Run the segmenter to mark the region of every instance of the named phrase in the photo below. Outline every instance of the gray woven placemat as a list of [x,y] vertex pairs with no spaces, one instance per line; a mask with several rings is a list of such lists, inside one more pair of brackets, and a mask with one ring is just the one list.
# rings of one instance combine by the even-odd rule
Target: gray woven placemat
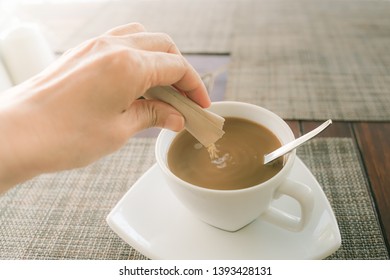
[[[56,51],[60,53],[115,26],[136,21],[143,23],[149,31],[169,33],[183,53],[198,53],[231,54],[226,97],[230,100],[237,100],[257,104],[270,109],[286,119],[296,119],[321,120],[331,118],[335,120],[358,121],[390,121],[390,57],[389,53],[390,39],[390,1],[313,0],[209,0],[187,1],[176,0],[158,1],[122,1],[106,1],[98,4],[70,4],[61,9],[54,5],[45,7],[44,13],[35,4],[25,13],[29,14],[28,20],[38,20],[45,28]],[[72,11],[77,11],[75,16]]]
[[[112,208],[131,186],[154,162],[154,138],[134,138],[121,150],[86,168],[54,174],[44,175],[18,186],[0,198],[0,259],[144,259],[145,257],[121,240],[107,225],[105,219]],[[359,162],[358,153],[351,139],[341,139],[317,138],[299,149],[299,155],[312,171],[322,186],[335,212],[339,225],[343,241],[342,247],[329,259],[387,259],[388,256],[378,222],[371,204],[366,181]]]
[[264,106],[288,119],[320,119],[382,121],[390,121],[390,57],[389,53],[390,39],[390,1],[356,1],[276,0],[251,1],[247,0],[245,5],[240,5],[235,18],[231,53],[232,63],[230,67],[227,94],[227,99],[244,101]]
[[131,186],[154,162],[154,138],[134,138],[123,148],[119,151],[86,168],[41,176],[19,186],[0,198],[0,259],[141,259],[145,257],[122,241],[107,225],[105,219],[110,211]]
[[139,22],[143,24],[148,31],[157,32],[165,32],[171,36],[182,52],[189,53],[227,53],[230,49],[231,29],[233,22],[234,11],[238,1],[230,0],[203,0],[191,1],[169,0],[167,1],[114,1],[105,3],[103,8],[98,11],[87,23],[77,30],[66,40],[64,40],[62,45],[58,46],[62,51],[92,37],[99,35],[113,27],[131,22]]

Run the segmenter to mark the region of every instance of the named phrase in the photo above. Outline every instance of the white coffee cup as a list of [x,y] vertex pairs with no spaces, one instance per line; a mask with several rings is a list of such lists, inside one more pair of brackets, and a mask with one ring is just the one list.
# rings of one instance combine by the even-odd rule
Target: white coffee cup
[[[301,231],[309,222],[314,204],[314,197],[311,189],[302,183],[289,179],[288,176],[293,166],[296,155],[295,150],[287,155],[282,169],[272,178],[260,184],[245,189],[229,190],[217,190],[200,187],[184,181],[171,172],[167,163],[167,155],[171,144],[177,133],[167,130],[162,130],[157,139],[155,150],[157,162],[169,187],[178,199],[187,208],[196,216],[205,222],[215,227],[228,231],[236,231],[247,225],[256,219],[259,218],[290,231]],[[258,123],[266,127],[274,133],[283,145],[295,139],[294,135],[287,123],[274,113],[264,108],[252,104],[230,101],[214,102],[208,110],[224,117],[238,117]],[[294,199],[299,203],[301,210],[300,218],[272,206],[271,202],[282,195],[286,195]]]

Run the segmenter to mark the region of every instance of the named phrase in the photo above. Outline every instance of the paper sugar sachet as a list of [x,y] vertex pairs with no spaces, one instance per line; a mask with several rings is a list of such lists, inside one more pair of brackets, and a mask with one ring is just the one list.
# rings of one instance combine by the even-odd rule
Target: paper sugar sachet
[[167,103],[176,108],[185,118],[185,128],[204,146],[208,149],[211,157],[213,152],[216,152],[215,149],[214,143],[224,135],[223,126],[225,120],[224,118],[201,107],[190,99],[177,92],[173,87],[166,86],[164,87],[155,87],[148,90],[144,95],[145,98],[150,99],[157,99]]

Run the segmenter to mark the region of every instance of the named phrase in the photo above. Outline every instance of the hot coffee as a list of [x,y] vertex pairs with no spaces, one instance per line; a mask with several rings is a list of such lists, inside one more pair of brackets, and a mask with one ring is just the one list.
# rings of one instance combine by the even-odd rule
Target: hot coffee
[[186,131],[181,132],[176,136],[171,145],[168,154],[168,165],[171,171],[177,176],[183,180],[195,185],[211,189],[231,190],[247,188],[261,183],[271,178],[283,168],[283,157],[272,164],[264,165],[263,160],[264,155],[276,149],[281,146],[279,139],[267,128],[251,121],[240,118],[228,117],[225,120],[224,129],[225,133],[223,137],[215,143],[218,156],[211,160],[207,149],[200,144],[191,134]]

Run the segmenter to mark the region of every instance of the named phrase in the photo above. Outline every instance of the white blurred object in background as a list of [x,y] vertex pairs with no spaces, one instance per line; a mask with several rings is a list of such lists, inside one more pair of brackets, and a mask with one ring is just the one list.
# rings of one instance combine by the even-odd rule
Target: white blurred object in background
[[4,66],[2,61],[1,54],[0,52],[0,93],[5,90],[11,87],[12,87],[12,83],[7,71]]
[[4,64],[12,81],[15,85],[20,83],[35,75],[41,71],[54,61],[55,57],[47,41],[44,37],[38,26],[32,23],[20,23],[2,32],[0,40],[0,48]]
[[[0,93],[5,90],[9,88],[13,85],[6,68],[3,62],[3,60],[1,52],[1,47],[0,49]],[[5,11],[3,2],[1,2],[0,9],[0,34],[1,36],[1,32],[9,26],[9,24],[12,24],[13,20],[9,13]]]

